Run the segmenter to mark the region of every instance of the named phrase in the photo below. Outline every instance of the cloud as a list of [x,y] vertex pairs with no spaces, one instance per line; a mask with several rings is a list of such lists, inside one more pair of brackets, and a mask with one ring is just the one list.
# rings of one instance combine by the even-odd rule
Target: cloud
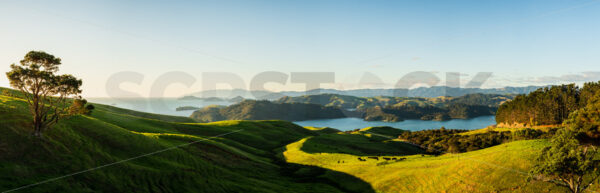
[[554,85],[574,83],[580,85],[585,82],[595,82],[600,81],[600,72],[596,71],[587,71],[583,72],[566,74],[558,76],[542,76],[538,77],[528,76],[521,76],[505,74],[493,74],[482,86],[482,88],[497,88],[509,86],[513,86],[517,87],[524,86],[539,86]]
[[583,72],[576,74],[567,74],[559,76],[544,76],[531,79],[530,82],[535,83],[544,83],[548,84],[565,83],[589,82],[600,80],[600,72],[590,71],[586,71],[588,72]]

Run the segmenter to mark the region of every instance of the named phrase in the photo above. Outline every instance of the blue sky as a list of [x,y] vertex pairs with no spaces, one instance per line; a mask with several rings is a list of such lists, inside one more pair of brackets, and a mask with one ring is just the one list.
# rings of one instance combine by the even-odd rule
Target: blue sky
[[[337,82],[323,87],[347,89],[370,87],[356,84],[358,79],[367,72],[377,77],[389,88],[405,74],[414,71],[425,71],[435,73],[443,80],[445,72],[461,72],[467,81],[478,72],[492,72],[493,76],[482,86],[493,87],[555,84],[570,82],[595,81],[600,80],[600,1],[569,0],[557,1],[483,1],[319,1],[0,1],[0,72],[8,71],[9,64],[17,62],[30,50],[44,50],[63,59],[62,72],[76,75],[84,80],[84,96],[110,96],[106,88],[107,80],[117,72],[132,71],[144,75],[141,84],[124,83],[121,87],[143,96],[148,96],[152,86],[160,75],[170,71],[183,71],[198,79],[191,85],[174,84],[167,87],[166,96],[177,96],[202,89],[200,80],[202,72],[230,72],[240,76],[247,84],[254,75],[264,71],[297,72],[335,72]],[[284,85],[272,84],[267,87],[273,90],[299,90],[303,86],[289,83]],[[0,86],[8,86],[8,81],[2,75]]]

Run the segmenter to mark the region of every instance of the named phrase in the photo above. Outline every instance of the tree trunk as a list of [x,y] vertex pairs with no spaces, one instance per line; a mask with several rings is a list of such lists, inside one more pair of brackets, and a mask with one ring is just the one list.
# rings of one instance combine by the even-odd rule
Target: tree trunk
[[581,191],[578,185],[570,185],[571,192],[576,193],[580,193]]
[[36,118],[34,118],[34,136],[40,138],[42,137],[42,125],[41,120],[40,120]]

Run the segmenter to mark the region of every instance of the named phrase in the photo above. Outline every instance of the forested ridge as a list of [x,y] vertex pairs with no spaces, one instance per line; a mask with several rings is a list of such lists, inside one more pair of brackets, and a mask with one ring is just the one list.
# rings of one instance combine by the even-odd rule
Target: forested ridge
[[442,128],[439,129],[405,132],[399,135],[398,138],[420,146],[428,153],[433,154],[456,153],[472,151],[486,148],[513,141],[521,140],[538,139],[550,138],[557,130],[557,128],[551,128],[546,131],[537,130],[528,128],[527,129],[511,131],[502,131],[500,132],[491,130],[481,133],[460,135],[466,132],[469,130],[451,129]]
[[225,120],[275,120],[297,121],[317,119],[338,118],[347,117],[341,109],[334,107],[326,107],[321,105],[315,104],[289,103],[275,103],[264,100],[245,100],[239,103],[225,107],[213,106],[209,106],[194,112],[190,117],[201,122],[209,122]]
[[509,125],[536,126],[541,125],[555,125],[562,124],[563,121],[568,118],[569,114],[576,110],[584,107],[590,103],[591,99],[600,89],[600,82],[590,82],[585,84],[580,88],[574,84],[570,84],[541,88],[527,95],[519,95],[510,101],[500,105],[496,114],[496,120],[498,124]]

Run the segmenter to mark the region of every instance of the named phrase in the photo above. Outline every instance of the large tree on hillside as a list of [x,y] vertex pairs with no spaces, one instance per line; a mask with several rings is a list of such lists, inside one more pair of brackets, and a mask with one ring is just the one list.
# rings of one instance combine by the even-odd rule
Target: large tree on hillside
[[6,73],[12,87],[21,91],[29,105],[29,109],[33,118],[34,136],[42,136],[42,132],[57,122],[67,114],[69,97],[77,96],[82,92],[80,89],[82,81],[71,75],[57,75],[61,63],[61,59],[47,53],[40,51],[31,51],[25,55],[24,59],[20,61],[20,65],[14,64],[11,65],[11,71]]
[[600,178],[600,160],[598,160],[599,152],[595,146],[587,145],[581,145],[576,137],[577,133],[568,129],[561,129],[551,140],[551,145],[543,150],[537,159],[536,163],[530,172],[533,179],[543,181],[550,182],[559,186],[568,188],[571,192],[576,193],[582,192],[588,188]]
[[[563,124],[565,128],[553,137],[551,146],[545,149],[539,157],[538,162],[534,167],[531,172],[540,179],[554,183],[568,188],[573,192],[581,192],[587,189],[592,183],[596,183],[600,177],[600,162],[599,158],[600,154],[597,148],[600,135],[600,93],[597,89],[593,88],[586,92],[586,106],[571,113]],[[597,85],[598,84],[587,84],[587,87]]]

